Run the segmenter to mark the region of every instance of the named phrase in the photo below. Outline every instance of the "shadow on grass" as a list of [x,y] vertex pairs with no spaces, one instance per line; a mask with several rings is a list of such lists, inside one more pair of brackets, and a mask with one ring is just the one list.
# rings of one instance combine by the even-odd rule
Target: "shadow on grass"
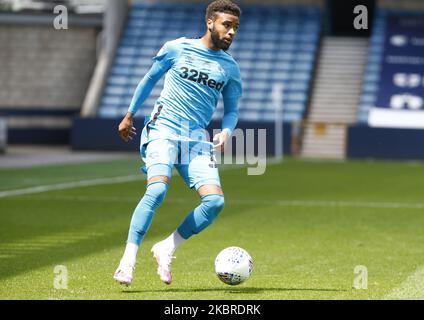
[[[128,231],[131,214],[144,191],[144,186],[141,181],[124,184],[97,186],[90,186],[68,190],[61,190],[32,195],[25,197],[16,197],[4,199],[0,203],[0,210],[8,213],[0,215],[0,281],[33,270],[50,265],[62,264],[78,258],[106,251],[119,246],[123,249]],[[175,210],[175,203],[165,201],[160,210],[156,215],[153,229],[148,231],[150,239],[159,238],[169,234],[170,230],[180,223],[186,213],[191,211],[198,203],[197,195],[187,189],[183,181],[179,179],[173,182],[173,188],[169,191],[168,199],[178,199],[185,198],[192,199],[182,204],[178,203],[178,210]],[[133,191],[134,202],[123,201],[109,202],[105,203],[101,201],[73,201],[72,197],[95,197],[100,194],[104,197],[126,194],[125,186],[129,189],[140,188],[139,194]],[[109,162],[102,165],[95,164],[82,166],[81,172],[65,165],[66,180],[72,175],[80,176],[85,172],[102,172],[112,167]],[[239,170],[226,171],[229,188],[234,189],[233,194],[237,193],[243,183],[239,178],[244,177]],[[52,173],[50,168],[43,169],[39,172],[25,174],[26,179],[36,179]],[[236,207],[226,210],[231,210],[231,216],[242,213],[246,208]],[[116,261],[111,262],[111,269],[114,269],[120,257],[116,257]],[[55,196],[66,196],[66,199],[55,199]],[[23,174],[27,171],[16,170],[17,174]],[[74,240],[70,239],[73,233],[77,236]],[[100,235],[90,237],[91,233]],[[55,276],[52,269],[51,277]],[[235,184],[237,188],[229,187]],[[52,199],[46,200],[50,195]],[[224,215],[220,220],[226,219]],[[238,177],[234,182],[233,177]],[[78,240],[79,235],[83,238]]]
[[[130,213],[134,204],[130,205],[126,204],[109,205],[105,207],[103,203],[75,203],[71,201],[51,201],[33,209],[29,217],[26,208],[27,202],[15,203],[12,214],[13,220],[6,220],[7,216],[0,217],[0,225],[4,223],[10,226],[7,233],[0,238],[0,281],[44,266],[62,264],[78,258],[91,255],[118,247],[124,248],[128,232]],[[162,238],[172,229],[172,223],[181,219],[183,215],[166,216],[162,214],[162,217],[156,217],[155,228],[149,231],[149,239]],[[111,273],[119,261],[120,257],[116,257],[116,261],[111,262]],[[164,207],[164,211],[170,210],[170,205]],[[69,239],[73,234],[77,235],[75,239]],[[42,239],[35,244],[33,239]],[[190,212],[188,208],[180,211]],[[186,207],[192,207],[195,201],[191,206],[189,202]],[[52,269],[51,277],[55,276]],[[83,238],[78,240],[79,235]]]
[[174,293],[182,293],[205,292],[219,292],[231,294],[257,294],[274,291],[278,292],[303,291],[329,292],[342,292],[347,290],[336,289],[318,288],[277,288],[273,287],[269,288],[247,287],[242,287],[238,288],[191,288],[183,289],[185,288],[175,289],[146,290],[132,290],[128,289],[121,292],[125,294],[146,293],[167,293],[165,292]]
[[[30,199],[23,200],[18,197],[0,203],[0,210],[8,213],[0,216],[0,281],[23,273],[50,265],[62,264],[84,256],[88,256],[118,247],[123,249],[128,231],[131,214],[138,201],[134,195],[134,202],[73,201],[72,197],[86,197],[101,195],[106,196],[110,194],[114,196],[122,194],[125,190],[122,185],[106,185],[80,188],[41,194],[38,202],[36,194]],[[178,203],[177,211],[175,203],[165,201],[154,220],[154,228],[148,231],[150,239],[161,238],[169,233],[198,202],[197,197],[191,192],[192,199],[184,203]],[[247,287],[235,288],[183,289],[175,289],[159,290],[155,292],[227,292],[235,294],[252,294],[267,291],[313,290],[318,291],[335,291],[330,289],[262,288],[251,288]],[[243,190],[244,181],[238,170],[227,171],[225,180],[228,180],[229,197],[248,197],[251,189]],[[188,197],[188,193],[182,181],[177,180],[167,199],[179,199]],[[226,209],[233,218],[245,211],[247,207],[235,205]],[[84,239],[69,241],[67,233],[80,235]],[[120,256],[116,256],[116,261],[110,261],[112,274]],[[71,197],[70,199],[55,200],[54,195]],[[127,184],[127,188],[138,187],[139,182]],[[223,215],[220,219],[223,227],[227,215]],[[34,238],[43,240],[34,245]],[[267,181],[261,180],[265,191]],[[52,195],[52,200],[46,201],[45,197]],[[256,205],[249,205],[249,210],[253,210]],[[100,234],[95,236],[90,236],[91,232]],[[135,293],[138,291],[125,291],[129,293]],[[50,276],[54,277],[53,268]],[[147,290],[138,292],[154,292]],[[261,189],[259,185],[255,189]]]

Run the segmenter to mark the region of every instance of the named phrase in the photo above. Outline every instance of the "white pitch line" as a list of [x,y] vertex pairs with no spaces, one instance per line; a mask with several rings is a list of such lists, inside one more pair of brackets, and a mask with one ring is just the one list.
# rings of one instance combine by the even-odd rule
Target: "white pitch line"
[[[4,198],[8,197],[52,191],[70,189],[80,187],[99,185],[109,184],[130,182],[140,180],[146,180],[146,175],[138,174],[140,175],[134,175],[119,177],[101,178],[88,180],[84,180],[71,182],[48,185],[12,190],[4,191],[0,191],[0,198]],[[246,165],[239,165],[235,166],[231,166],[225,167],[220,168],[220,171],[225,171],[231,169],[239,169],[248,166]],[[266,163],[268,165],[273,165],[279,163],[279,161],[275,159],[268,159]]]
[[382,300],[400,300],[398,299],[405,300],[424,300],[424,266],[419,266],[415,272],[411,275],[399,286],[393,290],[387,295]]
[[[228,203],[246,205],[264,205],[288,207],[342,207],[365,208],[388,209],[424,209],[424,203],[405,203],[383,202],[373,202],[351,201],[327,201],[305,200],[264,200],[258,199],[254,200],[244,199],[228,198]],[[137,197],[127,197],[123,196],[117,197],[102,197],[96,196],[92,197],[82,196],[72,196],[60,195],[60,196],[28,198],[24,198],[21,200],[43,200],[47,201],[54,200],[75,201],[86,202],[132,202],[137,200]],[[178,199],[168,199],[167,202],[180,203],[185,203],[190,200],[186,198],[180,198]]]
[[278,200],[275,202],[270,201],[269,203],[284,206],[309,206],[316,207],[320,206],[325,207],[352,207],[375,208],[403,209],[424,209],[424,203],[413,203],[391,202],[378,202],[356,201],[346,201],[324,200]]
[[143,175],[131,175],[129,176],[117,177],[105,178],[101,178],[88,180],[84,180],[71,182],[40,186],[14,190],[0,192],[0,198],[24,195],[52,191],[70,189],[80,187],[99,185],[130,182],[139,180],[143,180]]

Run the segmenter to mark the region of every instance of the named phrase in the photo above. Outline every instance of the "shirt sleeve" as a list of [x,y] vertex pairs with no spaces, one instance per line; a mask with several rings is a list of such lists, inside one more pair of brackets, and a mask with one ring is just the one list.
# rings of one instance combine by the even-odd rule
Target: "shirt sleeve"
[[242,84],[239,66],[237,64],[236,67],[232,70],[230,79],[224,88],[222,93],[223,97],[224,105],[224,116],[222,122],[222,131],[226,130],[229,134],[231,136],[238,122],[239,111],[238,110],[238,102],[242,95]]
[[242,84],[239,66],[237,64],[233,69],[230,75],[230,78],[228,82],[224,88],[222,92],[223,98],[234,98],[239,99],[242,95]]
[[154,61],[159,63],[160,67],[166,72],[167,71],[172,67],[175,62],[178,55],[179,55],[179,51],[178,44],[173,41],[168,41],[170,42],[166,42],[157,54],[153,59]]
[[177,53],[177,49],[175,45],[170,42],[166,42],[160,50],[155,57],[153,57],[154,62],[151,68],[148,72],[143,78],[137,87],[129,107],[128,112],[135,114],[148,97],[152,90],[155,85],[164,74],[171,68],[175,61]]
[[232,135],[235,128],[238,122],[238,118],[239,114],[238,109],[238,102],[239,98],[233,97],[228,97],[224,98],[224,114],[221,127],[223,131],[227,131],[230,137]]
[[136,89],[128,110],[128,112],[135,114],[148,97],[150,94],[153,88],[158,81],[166,72],[160,65],[158,62],[155,62],[149,71],[143,78],[138,85]]

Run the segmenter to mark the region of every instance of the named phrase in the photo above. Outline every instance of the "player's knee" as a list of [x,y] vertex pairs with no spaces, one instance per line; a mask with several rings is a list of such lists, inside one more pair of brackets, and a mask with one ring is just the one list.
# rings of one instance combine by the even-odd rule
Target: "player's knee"
[[202,201],[207,208],[208,209],[208,213],[212,216],[212,219],[215,219],[223,209],[224,208],[225,200],[223,195],[213,194],[212,195],[208,195],[204,197],[203,197]]
[[168,188],[168,184],[163,181],[159,181],[148,184],[145,196],[149,201],[153,207],[157,207],[164,201]]

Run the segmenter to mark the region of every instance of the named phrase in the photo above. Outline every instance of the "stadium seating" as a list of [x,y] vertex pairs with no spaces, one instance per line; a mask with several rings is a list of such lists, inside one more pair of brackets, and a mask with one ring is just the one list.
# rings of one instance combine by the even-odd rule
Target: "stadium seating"
[[368,60],[364,76],[362,89],[361,100],[358,110],[358,124],[368,124],[368,117],[370,109],[375,106],[376,103],[380,80],[381,63],[383,59],[386,23],[386,20],[389,14],[404,15],[423,15],[423,13],[418,11],[403,10],[385,9],[380,8],[375,15],[373,27],[373,34],[371,35],[369,49]]
[[[275,116],[272,93],[274,83],[284,85],[283,105],[285,121],[299,121],[303,119],[306,110],[320,34],[321,14],[319,7],[285,6],[244,6],[241,24],[238,35],[229,52],[239,62],[243,80],[244,94],[240,104],[240,120],[273,121]],[[143,4],[133,4],[115,60],[108,79],[99,110],[100,117],[107,118],[121,117],[127,110],[137,85],[152,64],[152,58],[166,41],[184,36],[189,38],[202,36],[205,30],[204,15],[205,6],[201,4]],[[163,83],[163,78],[154,89],[150,97],[142,107],[137,116],[149,115],[160,93]],[[220,119],[224,111],[221,100],[213,118]]]
[[368,123],[368,114],[370,109],[375,103],[377,99],[378,86],[380,74],[380,65],[383,54],[384,44],[384,34],[387,10],[380,9],[375,15],[373,27],[373,33],[370,39],[368,60],[364,75],[361,99],[358,111],[358,123]]

